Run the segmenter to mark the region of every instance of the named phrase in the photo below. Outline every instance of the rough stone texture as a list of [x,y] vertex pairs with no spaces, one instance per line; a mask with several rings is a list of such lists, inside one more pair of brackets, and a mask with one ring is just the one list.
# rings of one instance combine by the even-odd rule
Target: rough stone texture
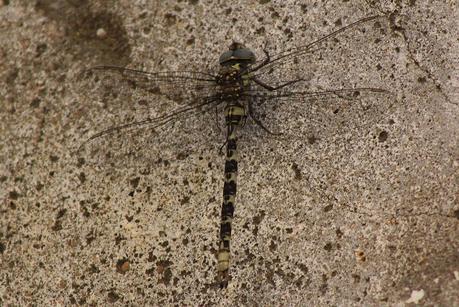
[[[0,218],[0,305],[188,305],[391,306],[418,302],[423,305],[459,306],[458,133],[458,42],[457,5],[455,1],[329,1],[323,2],[299,1],[112,1],[2,1],[0,7]],[[298,119],[316,130],[313,134],[300,126],[291,128],[299,137],[285,143],[269,136],[249,137],[253,124],[240,143],[241,159],[232,248],[231,284],[225,291],[215,287],[217,238],[222,189],[223,157],[217,152],[224,138],[211,123],[194,121],[189,135],[168,136],[163,157],[133,163],[115,160],[116,164],[90,165],[91,157],[75,155],[75,151],[91,134],[117,123],[88,83],[81,76],[82,69],[99,64],[113,64],[151,70],[210,69],[231,40],[243,41],[262,58],[265,42],[273,53],[310,42],[364,16],[398,12],[376,27],[374,22],[361,26],[366,32],[351,32],[325,45],[338,47],[299,60],[299,72],[313,90],[351,86],[372,86],[391,90],[397,97],[381,98],[380,113],[363,118],[365,124],[358,126],[358,119],[339,117],[322,132],[314,123],[309,109],[286,109],[272,116]],[[126,137],[155,149],[155,139],[146,129]],[[342,129],[339,122],[349,120],[353,129]],[[287,70],[285,80],[294,79],[294,71]],[[176,145],[194,138],[198,144]]]

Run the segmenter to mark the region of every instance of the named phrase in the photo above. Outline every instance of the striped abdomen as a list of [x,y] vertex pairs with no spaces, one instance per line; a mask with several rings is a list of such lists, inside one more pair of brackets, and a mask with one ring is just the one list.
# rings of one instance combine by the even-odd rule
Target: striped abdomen
[[222,288],[227,286],[229,278],[230,250],[231,230],[237,186],[237,144],[236,129],[246,115],[244,107],[240,104],[235,102],[230,102],[225,109],[225,116],[227,128],[226,156],[224,176],[223,201],[221,214],[220,239],[218,254],[218,273],[220,285]]

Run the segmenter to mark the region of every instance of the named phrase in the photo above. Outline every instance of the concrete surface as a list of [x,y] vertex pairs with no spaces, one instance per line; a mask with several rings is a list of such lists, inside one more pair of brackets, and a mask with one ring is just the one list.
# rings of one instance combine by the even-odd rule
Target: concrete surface
[[[453,1],[329,1],[323,2],[297,1],[109,1],[2,1],[0,7],[0,206],[0,306],[36,305],[41,306],[75,305],[154,306],[407,306],[414,305],[459,306],[458,104],[458,46],[457,3]],[[81,77],[81,70],[97,64],[114,64],[153,71],[169,69],[209,69],[233,39],[244,42],[261,57],[265,42],[274,53],[309,42],[363,17],[397,11],[388,19],[370,23],[325,44],[328,48],[298,60],[298,69],[283,72],[286,81],[302,74],[311,90],[365,85],[391,90],[396,96],[366,96],[357,103],[377,103],[365,113],[345,112],[323,126],[320,120],[332,117],[334,104],[351,102],[341,98],[327,100],[319,109],[286,104],[274,113],[297,137],[286,142],[262,134],[249,124],[240,143],[241,159],[232,248],[231,283],[226,291],[215,288],[217,239],[222,190],[223,157],[217,152],[224,139],[213,122],[191,121],[189,135],[170,133],[160,146],[149,129],[134,131],[113,149],[115,159],[93,164],[91,155],[75,155],[75,151],[88,136],[122,120],[140,119],[144,114],[129,103],[140,98],[121,93],[114,101],[124,105],[128,114],[113,115],[112,105],[104,106],[91,83]],[[120,155],[130,143],[138,150],[139,161]],[[167,110],[169,101],[163,100],[156,111]]]

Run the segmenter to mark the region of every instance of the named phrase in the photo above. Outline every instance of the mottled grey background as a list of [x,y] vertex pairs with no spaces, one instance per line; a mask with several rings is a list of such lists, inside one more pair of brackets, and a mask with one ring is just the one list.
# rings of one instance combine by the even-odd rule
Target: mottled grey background
[[[459,289],[458,174],[458,42],[457,5],[455,1],[242,1],[50,1],[2,1],[0,7],[0,305],[143,305],[378,306],[418,302],[423,305],[458,306]],[[363,26],[358,37],[350,33],[335,41],[340,47],[305,60],[287,80],[301,74],[313,90],[351,86],[372,86],[391,90],[395,97],[381,99],[383,113],[364,118],[365,124],[352,130],[341,129],[340,117],[325,132],[313,125],[307,109],[294,109],[282,116],[299,118],[315,132],[300,127],[294,140],[282,143],[268,136],[248,137],[240,142],[241,158],[232,250],[231,283],[226,291],[215,288],[217,239],[222,189],[223,158],[217,151],[224,141],[212,122],[198,122],[190,135],[205,146],[178,146],[188,138],[184,135],[169,136],[164,157],[135,165],[116,160],[116,165],[88,163],[92,158],[75,155],[75,150],[90,135],[117,122],[93,94],[94,88],[80,75],[83,69],[99,64],[112,64],[154,71],[172,69],[212,69],[220,53],[234,40],[244,42],[262,58],[264,45],[275,52],[308,43],[364,16],[397,12],[382,24],[381,34],[373,23]],[[140,130],[132,139],[155,147],[147,130]],[[103,28],[107,35],[96,35]]]

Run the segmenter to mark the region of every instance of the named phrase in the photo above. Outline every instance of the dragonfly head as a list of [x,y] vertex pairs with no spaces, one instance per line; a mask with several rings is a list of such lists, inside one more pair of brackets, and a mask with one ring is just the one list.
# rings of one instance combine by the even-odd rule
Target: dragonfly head
[[254,63],[257,60],[253,52],[240,43],[234,42],[229,46],[229,50],[225,52],[220,56],[219,61],[220,65],[225,66],[239,64],[242,66],[247,66]]

